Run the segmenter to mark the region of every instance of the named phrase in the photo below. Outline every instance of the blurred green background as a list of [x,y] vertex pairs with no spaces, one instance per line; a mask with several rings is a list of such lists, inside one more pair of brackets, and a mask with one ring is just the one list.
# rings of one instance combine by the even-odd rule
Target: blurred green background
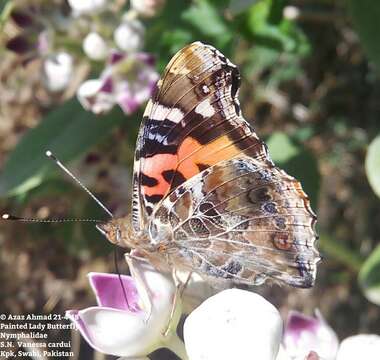
[[[240,100],[244,116],[268,144],[271,156],[278,165],[300,180],[318,215],[319,248],[323,256],[314,290],[303,290],[265,285],[259,290],[282,310],[295,309],[310,313],[318,306],[340,338],[361,332],[380,333],[380,46],[378,35],[380,2],[368,0],[239,0],[205,0],[183,1],[169,0],[157,16],[143,20],[146,29],[144,50],[155,55],[160,74],[174,53],[190,42],[198,40],[214,45],[239,66],[242,77]],[[144,108],[127,117],[117,106],[109,114],[96,116],[82,107],[75,98],[76,83],[60,93],[51,93],[44,88],[38,68],[41,58],[26,62],[19,55],[6,49],[6,42],[18,31],[10,16],[12,1],[1,1],[0,72],[0,210],[24,217],[51,218],[85,218],[106,219],[105,215],[88,196],[64,176],[43,154],[49,148],[65,163],[117,214],[129,212],[133,156],[136,136]],[[88,271],[114,271],[113,248],[89,223],[33,224],[0,222],[0,313],[61,313],[70,308],[83,308],[94,302],[85,275]],[[95,78],[102,71],[101,63],[87,60],[81,49],[81,38],[70,42],[70,49],[76,56],[76,66]],[[65,1],[52,1],[50,6],[65,7]],[[82,349],[81,359],[92,356],[89,350]]]

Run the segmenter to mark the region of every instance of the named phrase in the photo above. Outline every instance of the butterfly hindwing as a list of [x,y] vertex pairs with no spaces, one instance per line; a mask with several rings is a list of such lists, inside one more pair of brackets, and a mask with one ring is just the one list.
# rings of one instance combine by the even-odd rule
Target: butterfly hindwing
[[273,165],[267,165],[243,155],[222,162],[202,172],[177,188],[169,197],[165,199],[157,210],[151,224],[152,242],[155,234],[158,239],[169,239],[167,246],[175,262],[208,276],[229,280],[235,283],[257,284],[270,277],[298,287],[312,287],[315,278],[316,264],[319,259],[318,253],[314,247],[316,236],[314,226],[316,218],[310,207],[309,202],[298,181]]

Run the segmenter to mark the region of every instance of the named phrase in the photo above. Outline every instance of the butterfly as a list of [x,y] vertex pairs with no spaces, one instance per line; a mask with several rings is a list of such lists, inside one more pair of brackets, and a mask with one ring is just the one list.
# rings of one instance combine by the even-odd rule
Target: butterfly
[[179,269],[194,271],[215,284],[235,284],[258,285],[268,279],[298,287],[312,287],[315,281],[319,253],[314,245],[317,236],[315,230],[316,216],[310,206],[309,200],[298,181],[276,166],[271,160],[264,142],[258,138],[254,130],[242,116],[238,98],[240,76],[238,68],[217,49],[198,41],[183,48],[170,61],[157,85],[157,90],[147,105],[137,140],[134,164],[132,210],[129,215],[98,225],[98,229],[114,244],[139,250],[154,261]]

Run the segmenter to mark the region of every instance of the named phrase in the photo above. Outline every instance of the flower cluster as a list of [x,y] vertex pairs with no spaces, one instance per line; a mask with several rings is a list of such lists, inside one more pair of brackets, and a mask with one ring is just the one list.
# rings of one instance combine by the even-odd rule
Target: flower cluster
[[196,289],[202,288],[202,293],[209,293],[196,277],[191,279],[187,292],[173,304],[176,288],[172,278],[155,270],[144,258],[127,257],[132,277],[109,274],[90,273],[89,278],[91,286],[97,298],[98,306],[78,311],[70,310],[66,314],[76,325],[82,335],[93,348],[104,353],[130,358],[145,359],[149,353],[161,347],[169,348],[182,359],[198,360],[227,359],[294,360],[356,360],[360,357],[367,359],[375,358],[380,350],[380,335],[360,335],[349,337],[339,344],[337,336],[317,310],[315,318],[293,311],[289,313],[285,326],[277,309],[260,295],[248,291],[235,289],[225,290],[210,297],[188,315],[184,323],[184,344],[178,337],[176,331],[182,308],[182,301],[189,297],[203,297]]
[[[145,32],[143,18],[155,16],[165,4],[165,0],[135,0],[126,5],[124,1],[86,0],[78,1],[74,0],[62,1],[34,0],[30,2],[20,0],[13,3],[9,16],[18,29],[7,41],[7,48],[20,56],[24,64],[37,59],[41,60],[41,78],[46,89],[54,94],[64,92],[72,83],[77,89],[77,96],[84,108],[97,114],[107,112],[118,104],[126,114],[130,114],[138,109],[151,96],[158,78],[152,55],[143,52]],[[84,64],[86,72],[79,81],[75,69]],[[83,81],[89,72],[100,73],[99,78]]]

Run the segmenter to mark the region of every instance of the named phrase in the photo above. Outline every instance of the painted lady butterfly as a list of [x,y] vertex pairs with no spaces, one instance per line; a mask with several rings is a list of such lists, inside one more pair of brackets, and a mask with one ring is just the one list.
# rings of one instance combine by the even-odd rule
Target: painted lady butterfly
[[97,226],[111,242],[125,247],[138,249],[153,261],[167,264],[171,267],[195,271],[214,283],[259,284],[270,278],[298,287],[310,287],[314,284],[319,253],[314,246],[316,217],[299,182],[274,165],[267,152],[267,148],[241,114],[238,98],[240,76],[237,67],[217,50],[211,46],[196,42],[180,50],[171,60],[158,84],[158,91],[147,105],[137,141],[134,168],[132,214]]

